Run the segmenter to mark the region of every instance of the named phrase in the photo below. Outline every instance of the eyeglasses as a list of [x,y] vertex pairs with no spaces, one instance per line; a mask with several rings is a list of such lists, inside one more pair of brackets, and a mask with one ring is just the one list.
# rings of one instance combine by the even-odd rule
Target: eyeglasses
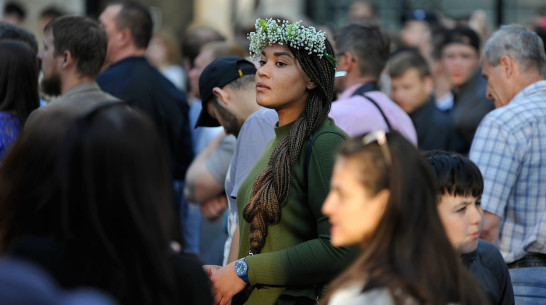
[[390,151],[388,147],[386,132],[383,130],[377,130],[370,132],[363,136],[362,141],[362,143],[364,146],[372,143],[377,142],[381,149],[386,164],[388,168],[391,168],[392,164],[392,159]]

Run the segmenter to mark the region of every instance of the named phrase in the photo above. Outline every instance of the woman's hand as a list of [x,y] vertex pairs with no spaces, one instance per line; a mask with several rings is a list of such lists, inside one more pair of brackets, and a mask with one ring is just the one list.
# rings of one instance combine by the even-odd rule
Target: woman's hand
[[210,278],[213,288],[214,300],[214,304],[225,305],[231,300],[233,296],[245,288],[246,284],[243,280],[239,278],[235,272],[235,261],[223,267],[218,269],[214,272]]
[[204,218],[209,220],[217,218],[227,209],[228,205],[226,196],[223,193],[222,195],[212,198],[201,204],[200,209],[202,214]]
[[214,272],[215,272],[221,268],[221,266],[215,265],[204,265],[202,266],[205,273],[209,278],[210,280],[210,278]]

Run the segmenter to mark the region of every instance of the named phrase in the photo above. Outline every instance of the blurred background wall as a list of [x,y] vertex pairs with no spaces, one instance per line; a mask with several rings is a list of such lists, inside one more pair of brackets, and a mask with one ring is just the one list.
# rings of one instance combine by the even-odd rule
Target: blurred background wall
[[[188,27],[192,25],[208,25],[216,28],[226,36],[232,37],[237,29],[251,27],[258,16],[283,16],[293,19],[302,19],[320,24],[341,25],[346,23],[349,9],[354,0],[140,0],[153,7],[154,17],[157,24],[167,25],[175,30],[176,34],[181,38]],[[380,24],[387,29],[396,31],[400,26],[400,17],[406,10],[421,9],[429,11],[440,11],[451,18],[460,19],[466,18],[476,10],[480,9],[485,13],[487,26],[494,28],[500,23],[504,24],[511,23],[529,24],[536,16],[538,8],[546,4],[545,0],[406,0],[370,0],[376,6]],[[109,1],[103,0],[14,0],[24,6],[27,12],[27,16],[24,25],[35,33],[40,42],[42,37],[38,19],[40,12],[46,7],[54,5],[71,14],[85,14],[96,18]],[[10,2],[10,0],[0,0],[0,4]]]

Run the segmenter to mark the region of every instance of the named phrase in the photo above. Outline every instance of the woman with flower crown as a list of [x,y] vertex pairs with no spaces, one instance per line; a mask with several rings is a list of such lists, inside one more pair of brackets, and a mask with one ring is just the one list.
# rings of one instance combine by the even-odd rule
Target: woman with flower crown
[[268,145],[261,157],[240,187],[237,198],[240,234],[239,260],[221,268],[208,267],[213,285],[216,304],[226,304],[233,296],[232,304],[314,304],[324,283],[329,281],[350,263],[350,252],[344,248],[335,248],[330,243],[330,227],[328,218],[321,213],[321,207],[328,192],[337,147],[347,136],[328,115],[334,95],[335,60],[332,47],[323,32],[295,23],[271,19],[265,20],[257,19],[255,32],[249,34],[251,55],[259,59],[260,66],[256,75],[257,102],[262,106],[276,110],[280,121],[274,127],[276,136]]

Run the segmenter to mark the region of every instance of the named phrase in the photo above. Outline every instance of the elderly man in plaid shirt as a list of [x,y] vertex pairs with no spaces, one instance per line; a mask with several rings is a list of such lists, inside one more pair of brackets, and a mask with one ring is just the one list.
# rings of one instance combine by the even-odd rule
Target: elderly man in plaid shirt
[[503,26],[486,42],[482,67],[483,76],[488,82],[487,97],[493,99],[497,109],[489,113],[482,121],[475,135],[469,157],[479,166],[484,178],[484,191],[482,199],[482,206],[485,211],[483,232],[481,237],[498,246],[509,268],[517,304],[546,304],[546,82],[544,78],[546,71],[546,57],[541,39],[534,33],[522,27],[516,26]]

